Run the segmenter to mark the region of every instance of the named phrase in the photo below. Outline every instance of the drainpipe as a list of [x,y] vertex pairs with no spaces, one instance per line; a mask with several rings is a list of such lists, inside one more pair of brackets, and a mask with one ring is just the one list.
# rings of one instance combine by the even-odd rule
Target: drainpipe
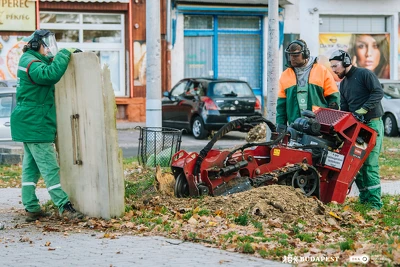
[[162,127],[161,100],[161,42],[160,19],[160,1],[152,0],[146,2],[146,44],[147,42],[146,63],[147,66],[146,71],[146,127]]

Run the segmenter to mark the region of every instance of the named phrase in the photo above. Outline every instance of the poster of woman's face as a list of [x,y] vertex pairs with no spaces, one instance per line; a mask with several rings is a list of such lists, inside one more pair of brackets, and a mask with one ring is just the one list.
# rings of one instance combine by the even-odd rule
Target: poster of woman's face
[[[368,69],[375,73],[380,78],[390,79],[390,34],[356,34],[328,33],[328,34],[319,34],[320,44],[320,62],[327,66],[330,70],[329,60],[328,60],[333,51],[341,49],[349,53],[352,60],[352,65],[359,67]],[[334,75],[336,80],[340,79]]]

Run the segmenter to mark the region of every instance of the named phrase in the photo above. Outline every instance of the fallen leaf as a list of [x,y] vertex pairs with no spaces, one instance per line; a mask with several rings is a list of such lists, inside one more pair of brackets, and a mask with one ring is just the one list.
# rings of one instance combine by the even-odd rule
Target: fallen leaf
[[335,218],[339,220],[342,220],[342,218],[338,216],[338,215],[331,211],[330,210],[329,215],[330,215]]
[[197,225],[198,223],[198,222],[195,218],[191,217],[188,221],[189,224],[193,225]]
[[330,227],[323,227],[321,230],[326,233],[328,233],[332,232],[332,228]]
[[30,242],[30,239],[28,237],[24,236],[20,238],[19,241],[22,242]]

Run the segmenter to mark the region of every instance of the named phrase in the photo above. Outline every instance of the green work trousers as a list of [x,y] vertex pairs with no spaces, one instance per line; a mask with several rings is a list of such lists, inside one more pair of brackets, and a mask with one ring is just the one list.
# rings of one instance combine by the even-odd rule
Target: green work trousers
[[378,135],[376,140],[376,144],[357,175],[355,182],[360,192],[359,197],[361,203],[369,203],[371,207],[377,209],[381,209],[383,204],[381,200],[381,189],[379,169],[378,161],[380,152],[382,147],[384,132],[384,128],[382,120],[378,119],[379,120],[372,120],[367,123],[368,126],[377,131]]
[[22,166],[22,201],[26,210],[30,212],[36,212],[40,211],[39,201],[35,192],[36,186],[41,174],[45,182],[49,194],[52,200],[59,210],[60,214],[63,212],[63,205],[69,201],[68,195],[62,190],[60,182],[59,169],[55,150],[52,143],[24,143],[24,154]]

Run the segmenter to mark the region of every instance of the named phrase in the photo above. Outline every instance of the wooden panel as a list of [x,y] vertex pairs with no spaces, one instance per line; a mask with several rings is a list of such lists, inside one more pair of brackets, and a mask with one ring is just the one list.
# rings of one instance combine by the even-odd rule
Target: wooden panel
[[[122,154],[118,146],[115,116],[115,99],[110,79],[109,69],[102,73],[97,56],[90,51],[77,54],[73,54],[66,73],[56,86],[57,127],[58,137],[57,143],[59,155],[61,181],[63,188],[68,194],[78,210],[89,216],[107,218],[123,215],[124,209],[124,180],[122,162]],[[71,118],[78,113],[79,118]],[[80,160],[83,164],[77,164]]]
[[[132,24],[134,25],[133,30],[133,40],[143,41],[146,40],[146,6],[145,1],[141,0],[138,0],[138,2],[133,1],[132,4]],[[135,26],[136,24],[138,27],[137,29]]]
[[0,36],[28,36],[33,33],[31,32],[33,31],[25,32],[20,31],[22,32],[8,31],[0,31]]
[[161,48],[162,54],[161,68],[162,74],[161,72],[162,78],[162,92],[167,91],[171,88],[170,79],[170,56],[170,52],[168,49],[168,42],[164,39],[163,39],[161,44],[162,44]]
[[161,26],[160,24],[161,35],[165,35],[166,33],[166,11],[166,1],[168,0],[161,0],[160,3],[160,20]]
[[54,10],[59,11],[77,11],[75,12],[84,11],[89,11],[95,13],[95,12],[116,11],[128,11],[128,4],[124,3],[89,3],[69,2],[40,2],[39,7],[40,11]]
[[[146,4],[145,0],[139,0],[131,2],[132,6],[132,17],[131,22],[133,26],[132,39],[132,45],[136,40],[141,42],[146,40]],[[134,80],[132,79],[133,92],[131,97],[146,97],[146,86],[141,85],[137,86],[134,85]],[[134,73],[138,71],[134,68],[139,66],[134,66],[132,63],[133,69],[131,73],[131,77],[134,77]],[[135,58],[135,54],[134,48],[132,51],[133,55],[132,60]]]
[[146,97],[146,86],[134,86],[134,90],[132,98],[133,97]]

